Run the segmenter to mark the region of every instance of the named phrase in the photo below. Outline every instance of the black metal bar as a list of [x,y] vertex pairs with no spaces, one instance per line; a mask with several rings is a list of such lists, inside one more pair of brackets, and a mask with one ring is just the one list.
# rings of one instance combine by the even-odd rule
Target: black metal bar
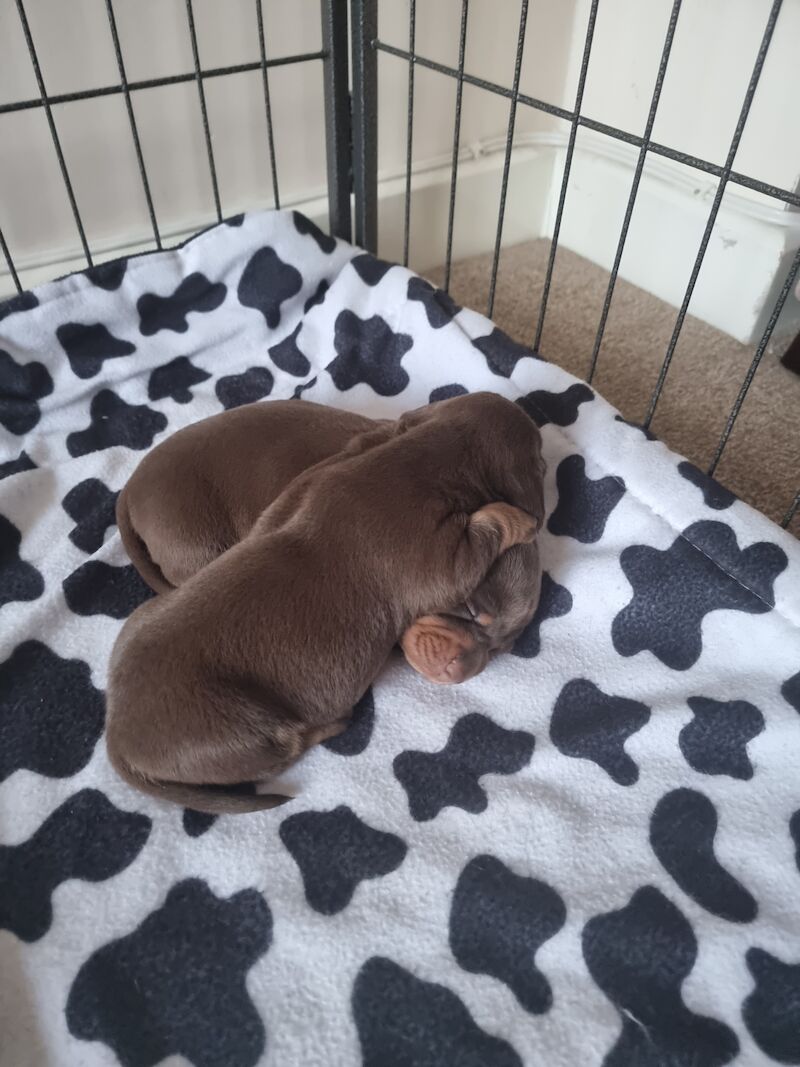
[[662,52],[643,136],[643,143],[640,148],[618,243],[611,271],[593,347],[587,379],[590,384],[593,380],[621,261],[644,166],[671,50],[682,0],[674,0]]
[[538,352],[542,334],[557,250],[563,213],[568,186],[586,79],[591,50],[599,0],[592,0],[588,21],[574,108],[574,117],[571,125],[565,157],[563,174],[544,282],[533,346],[533,350]]
[[88,265],[92,266],[92,259],[83,224],[77,204],[55,124],[49,99],[47,95],[39,62],[22,0],[16,0],[17,8],[35,75],[41,99],[45,112],[53,144],[72,211],[73,216]]
[[260,57],[267,129],[268,143],[274,206],[276,210],[280,208],[280,201],[273,127],[265,39],[263,20],[262,0],[255,0],[260,53]]
[[1,228],[0,230],[0,249],[2,250],[4,258],[6,262],[13,282],[18,293],[23,291],[17,272]]
[[200,71],[200,65],[198,47],[195,27],[192,0],[185,0],[188,25],[191,42],[195,73],[195,79],[197,86],[207,153],[209,170],[216,213],[218,221],[222,221],[222,214],[213,149],[210,132],[203,82]]
[[145,198],[156,245],[160,251],[162,244],[142,151],[137,125],[133,109],[116,23],[112,0],[106,0],[106,8],[123,92],[133,141]]
[[502,181],[491,276],[487,309],[487,317],[491,318],[494,306],[497,274],[501,247],[507,191],[519,88],[528,8],[528,0],[522,0],[520,12],[520,17],[512,92],[509,114]]
[[327,177],[329,208],[329,225],[331,234],[350,242],[352,236],[350,194],[351,170],[351,123],[349,90],[348,23],[347,0],[321,0],[323,45],[326,57],[323,63]]
[[785,529],[787,529],[797,511],[800,506],[800,492],[799,490],[781,522],[781,526]]
[[708,470],[708,475],[713,475],[718,465],[754,376],[760,363],[786,300],[800,271],[800,248],[798,248],[764,331],[756,349],[752,360],[730,413],[724,430],[720,438],[713,458]]
[[722,173],[685,293],[649,405],[648,411],[642,425],[646,430],[650,427],[672,360],[677,343],[719,210],[733,163],[756,90],[777,19],[782,5],[782,0],[773,0],[772,6],[740,112]]
[[352,25],[353,180],[355,203],[355,243],[372,252],[377,251],[377,53],[374,46],[377,30],[377,0],[352,0],[351,12]]
[[403,265],[407,267],[409,256],[412,152],[413,132],[415,72],[414,64],[415,48],[416,0],[409,0],[409,49],[410,57],[408,63],[406,162],[404,220],[404,240]]
[[[514,94],[511,89],[464,72],[463,79],[465,83],[509,99],[515,98],[518,103],[571,122],[575,117],[573,112],[522,93]],[[728,174],[728,182],[739,185],[794,206],[800,207],[800,193],[782,188],[750,177],[732,169]],[[650,142],[647,149],[652,153],[696,169],[713,176],[720,178],[725,168],[698,157],[674,149],[656,142]],[[581,115],[577,121],[580,126],[635,147],[641,147],[644,142],[642,137]],[[416,54],[415,65],[458,79],[458,70]],[[408,60],[408,52],[379,41],[374,44],[377,50],[400,59]]]
[[452,253],[454,230],[454,220],[456,197],[456,187],[460,141],[460,135],[466,41],[469,0],[462,0],[456,99],[454,121],[453,145],[451,167],[451,175],[444,283],[444,291],[449,292],[452,258]]
[[[51,106],[67,103],[79,102],[123,93],[123,85],[112,85],[68,93],[49,96],[48,101]],[[128,82],[128,88],[130,92],[188,83],[196,80],[196,73],[192,72],[132,82]],[[261,70],[260,60],[222,67],[201,69],[200,74],[204,80],[233,74],[248,73]],[[316,51],[267,60],[267,67],[271,68],[325,59],[326,55],[324,51]],[[0,105],[0,114],[4,114],[44,107],[43,98],[34,98]]]

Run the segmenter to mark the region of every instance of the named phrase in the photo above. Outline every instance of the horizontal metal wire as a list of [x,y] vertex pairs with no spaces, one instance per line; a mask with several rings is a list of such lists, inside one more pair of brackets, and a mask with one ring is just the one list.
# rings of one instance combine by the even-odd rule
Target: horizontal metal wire
[[[50,106],[116,95],[124,93],[124,88],[120,83],[71,93],[48,95],[47,102]],[[197,77],[196,72],[187,73],[128,82],[127,87],[130,92],[195,82]],[[261,60],[252,62],[215,68],[201,69],[199,73],[202,79],[216,78],[234,74],[254,72],[263,70]],[[265,66],[269,68],[298,64],[327,58],[327,53],[322,50],[266,60]],[[0,104],[0,114],[4,114],[44,107],[46,103],[42,97]]]
[[[648,151],[716,177],[723,176],[725,168],[698,157],[652,141],[646,141],[643,137],[581,115],[577,117],[579,126],[608,136],[612,138],[639,148],[646,145]],[[575,118],[574,111],[554,105],[487,80],[464,72],[461,76],[465,83],[509,99],[515,97],[518,103],[572,122]],[[727,177],[728,181],[800,208],[800,193],[767,183],[736,171],[731,171]],[[459,78],[459,70],[416,54],[414,64],[454,78]],[[404,50],[376,40],[372,42],[374,49],[407,61],[410,55]]]

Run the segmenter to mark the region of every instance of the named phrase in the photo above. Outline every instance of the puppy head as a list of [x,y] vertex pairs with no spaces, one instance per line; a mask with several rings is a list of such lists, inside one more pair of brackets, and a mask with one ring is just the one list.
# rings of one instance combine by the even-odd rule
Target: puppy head
[[406,630],[401,640],[401,646],[410,665],[427,679],[438,684],[456,684],[469,680],[481,672],[495,653],[510,651],[516,640],[533,617],[539,602],[541,575],[538,548],[535,543],[518,545],[503,554],[492,568],[486,578],[467,601],[441,614],[422,616]]

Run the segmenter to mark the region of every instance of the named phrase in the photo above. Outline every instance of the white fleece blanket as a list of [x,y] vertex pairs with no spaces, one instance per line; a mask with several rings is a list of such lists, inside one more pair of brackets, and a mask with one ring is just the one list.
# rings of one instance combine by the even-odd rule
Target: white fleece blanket
[[[590,388],[544,362],[413,274],[327,238],[299,214],[248,214],[204,232],[179,249],[113,263],[51,283],[0,307],[0,1062],[15,1067],[186,1064],[198,1067],[520,1067],[694,1067],[800,1062],[800,545],[619,415]],[[545,573],[542,607],[515,649],[461,688],[436,688],[393,658],[358,708],[350,731],[309,755],[297,772],[301,797],[269,813],[213,819],[161,804],[133,792],[110,771],[103,742],[103,693],[110,650],[125,616],[149,594],[123,554],[112,516],[115,496],[146,450],[181,426],[236,404],[298,396],[380,417],[475,388],[494,390],[519,401],[543,427],[549,515],[541,543]]]

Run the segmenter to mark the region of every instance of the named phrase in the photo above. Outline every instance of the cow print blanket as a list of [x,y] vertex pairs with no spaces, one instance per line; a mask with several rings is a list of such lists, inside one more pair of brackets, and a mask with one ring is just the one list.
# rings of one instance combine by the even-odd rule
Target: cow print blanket
[[[0,304],[0,1062],[16,1067],[192,1064],[196,1067],[521,1067],[708,1067],[800,1062],[800,545],[617,413],[598,395],[408,271],[333,240],[296,212],[268,212],[231,218],[174,250],[108,263]],[[123,554],[114,523],[115,496],[146,450],[186,423],[236,405],[294,396],[381,416],[478,388],[513,397],[543,428],[548,500],[542,606],[513,651],[461,688],[433,687],[395,657],[357,707],[349,731],[311,753],[297,770],[302,796],[271,813],[215,818],[171,807],[133,792],[110,772],[102,738],[108,656],[123,619],[150,594]]]

